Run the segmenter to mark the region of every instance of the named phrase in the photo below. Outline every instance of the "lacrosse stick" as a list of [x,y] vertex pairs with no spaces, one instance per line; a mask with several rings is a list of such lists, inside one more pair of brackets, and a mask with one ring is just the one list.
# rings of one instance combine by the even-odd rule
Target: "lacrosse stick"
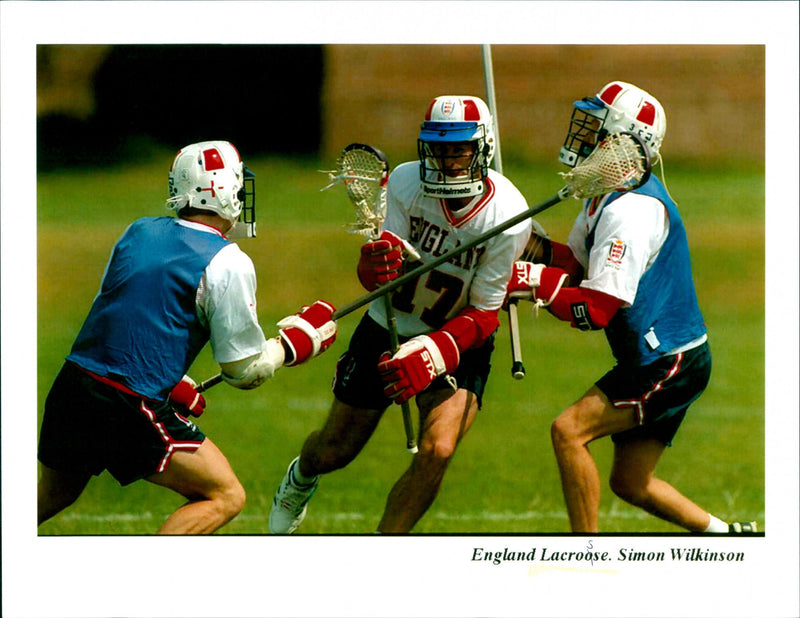
[[333,313],[333,319],[341,318],[381,296],[391,292],[412,280],[510,228],[568,198],[583,199],[594,197],[617,191],[621,192],[633,190],[644,184],[649,177],[651,164],[642,140],[636,135],[627,132],[608,135],[583,162],[568,172],[560,174],[565,184],[560,190],[549,198],[466,243],[416,268],[341,308]]
[[[389,162],[381,151],[369,145],[360,143],[352,143],[344,148],[337,161],[337,169],[328,172],[330,182],[322,190],[343,183],[348,197],[355,208],[357,221],[347,226],[349,232],[362,235],[372,240],[378,240],[386,213],[386,193],[389,171]],[[390,295],[384,295],[384,302],[392,354],[396,353],[399,346],[395,315]],[[412,453],[418,452],[409,403],[405,401],[401,406],[408,451]]]
[[[336,320],[347,315],[380,297],[389,293],[435,268],[441,264],[482,243],[523,221],[571,197],[578,199],[585,199],[616,191],[621,192],[633,190],[643,185],[650,176],[651,162],[641,139],[633,134],[624,132],[607,136],[584,161],[568,172],[560,174],[565,184],[559,191],[547,199],[468,242],[414,269],[373,291],[334,311],[332,318]],[[221,381],[221,376],[217,375],[203,382],[199,387],[209,388]]]
[[[495,152],[492,163],[493,169],[502,174],[503,170],[500,143],[500,137],[497,112],[491,52],[491,46],[484,44],[482,48],[482,53],[486,93],[488,106],[493,118],[495,138]],[[508,299],[507,307],[509,335],[511,343],[512,365],[511,372],[514,379],[521,380],[525,375],[525,368],[522,360],[522,356],[517,313],[517,304],[519,299]]]
[[213,376],[200,383],[195,389],[199,393],[200,393],[218,384],[223,380],[221,373]]

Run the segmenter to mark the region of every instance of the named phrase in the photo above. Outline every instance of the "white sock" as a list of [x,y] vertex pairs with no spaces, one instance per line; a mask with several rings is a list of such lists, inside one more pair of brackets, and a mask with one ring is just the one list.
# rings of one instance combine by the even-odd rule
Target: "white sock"
[[292,476],[295,484],[300,485],[309,485],[315,482],[318,477],[317,476],[307,477],[303,476],[300,470],[299,459],[296,464],[292,468]]
[[709,515],[709,520],[710,520],[705,532],[710,533],[729,533],[729,527],[727,523],[721,520],[710,514]]

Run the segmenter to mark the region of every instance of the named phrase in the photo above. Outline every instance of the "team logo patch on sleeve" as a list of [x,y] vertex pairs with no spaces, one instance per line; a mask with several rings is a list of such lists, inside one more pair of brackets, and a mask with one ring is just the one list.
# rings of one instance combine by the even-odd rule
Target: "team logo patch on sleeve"
[[613,239],[606,261],[606,266],[618,269],[622,263],[622,259],[626,250],[626,245],[621,239]]

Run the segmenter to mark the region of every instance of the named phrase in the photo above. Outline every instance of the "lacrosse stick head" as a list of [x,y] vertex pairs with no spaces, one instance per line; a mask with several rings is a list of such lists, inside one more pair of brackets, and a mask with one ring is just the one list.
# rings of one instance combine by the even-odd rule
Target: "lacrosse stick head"
[[336,169],[328,172],[330,182],[323,190],[338,184],[344,184],[348,196],[356,211],[357,221],[348,226],[348,231],[369,236],[376,236],[379,232],[386,213],[386,191],[389,173],[389,166],[387,158],[379,149],[363,143],[351,143],[344,148],[338,158]]
[[641,138],[631,133],[623,132],[607,135],[584,161],[567,172],[560,174],[566,183],[561,192],[577,199],[591,198],[615,191],[628,191],[640,187],[648,180],[651,169],[651,163],[647,148]]

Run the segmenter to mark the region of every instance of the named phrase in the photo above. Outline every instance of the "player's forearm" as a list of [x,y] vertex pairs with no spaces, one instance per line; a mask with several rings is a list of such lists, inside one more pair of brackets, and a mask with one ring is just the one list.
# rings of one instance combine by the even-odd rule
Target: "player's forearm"
[[527,246],[524,256],[525,261],[556,267],[566,271],[572,284],[577,285],[583,279],[584,269],[567,244],[557,242],[542,236],[532,234]]
[[571,323],[572,326],[581,330],[596,330],[605,328],[622,305],[622,300],[599,291],[578,287],[562,287],[548,307],[549,311],[557,318]]
[[251,389],[261,385],[265,381],[273,376],[277,369],[283,366],[286,358],[286,347],[279,336],[266,341],[265,347],[261,353],[233,362],[220,363],[223,379],[234,387],[242,389]]
[[480,347],[499,326],[498,310],[482,310],[468,305],[454,318],[449,321],[440,329],[450,334],[453,338],[459,351]]
[[570,281],[572,285],[577,286],[584,276],[584,269],[572,252],[568,245],[552,241],[551,260],[549,265],[560,268],[567,272]]

